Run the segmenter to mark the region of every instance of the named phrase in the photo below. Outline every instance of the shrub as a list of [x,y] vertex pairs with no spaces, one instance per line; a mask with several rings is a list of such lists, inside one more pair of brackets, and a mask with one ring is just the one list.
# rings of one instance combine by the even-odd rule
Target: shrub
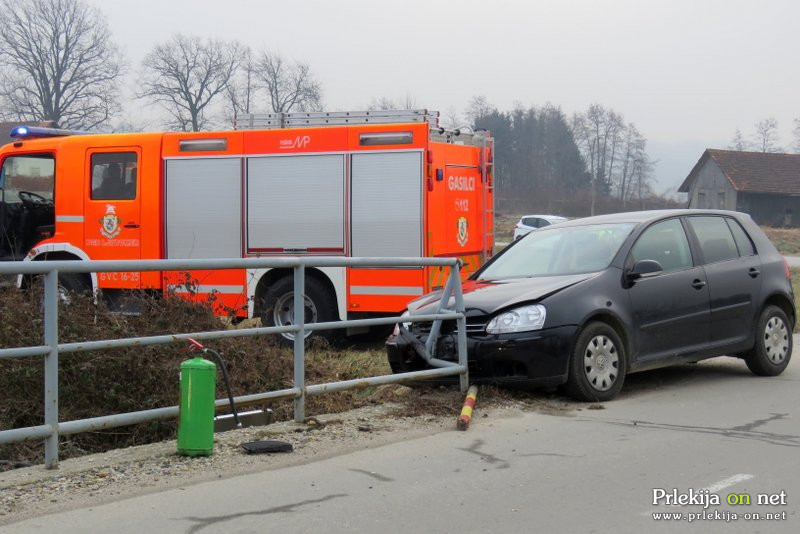
[[[59,354],[59,421],[66,421],[175,405],[179,397],[179,363],[190,357],[184,341],[165,345],[128,347],[110,350]],[[131,297],[140,315],[126,315],[110,312],[104,304],[86,296],[72,295],[68,303],[59,303],[59,343],[218,330],[225,328],[221,320],[213,315],[209,305],[171,296],[164,297],[143,293]],[[278,345],[270,335],[206,341],[207,345],[222,353],[227,363],[235,396],[292,387],[293,359],[291,350]],[[0,359],[0,428],[5,429],[43,424],[43,357]],[[5,290],[0,296],[0,348],[42,345],[41,289]],[[324,345],[312,345],[307,356],[306,371],[309,383],[348,379],[389,372],[382,351],[362,352],[334,351]],[[176,421],[162,421],[62,437],[61,458],[172,438],[176,431]],[[369,401],[362,392],[349,392],[307,399],[308,413],[340,411]],[[9,463],[40,460],[44,450],[40,440],[0,447],[0,459]],[[274,407],[278,418],[289,418],[292,403],[285,402]],[[221,372],[217,381],[217,398],[226,397]]]

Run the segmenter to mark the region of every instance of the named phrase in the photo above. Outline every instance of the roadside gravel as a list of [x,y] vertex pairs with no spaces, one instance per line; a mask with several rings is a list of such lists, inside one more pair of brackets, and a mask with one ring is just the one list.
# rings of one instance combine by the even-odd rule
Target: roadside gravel
[[[64,460],[56,470],[46,470],[41,465],[0,472],[0,526],[23,518],[59,510],[70,509],[196,483],[211,479],[305,463],[359,449],[376,447],[388,443],[452,429],[456,426],[454,418],[440,416],[390,417],[400,406],[393,403],[362,408],[345,413],[321,416],[309,420],[307,424],[282,422],[260,427],[233,430],[216,434],[213,456],[189,458],[177,455],[175,440],[116,450]],[[248,454],[240,447],[244,443],[258,440],[280,440],[293,444],[294,452],[270,454]]]
[[[190,485],[216,478],[226,478],[252,472],[310,463],[325,458],[445,431],[454,431],[459,407],[452,401],[460,395],[452,391],[440,398],[447,403],[450,415],[420,414],[405,416],[410,404],[386,403],[307,419],[307,423],[281,422],[215,434],[214,454],[209,457],[183,457],[176,454],[176,442],[172,440],[68,459],[60,462],[58,469],[48,470],[39,465],[0,472],[0,532],[5,532],[3,525],[9,525],[19,520],[62,510],[88,507],[137,495]],[[479,426],[482,418],[513,417],[524,411],[532,410],[549,415],[571,415],[577,406],[556,398],[538,397],[524,402],[507,399],[498,399],[478,405],[472,426]],[[259,440],[278,440],[292,443],[293,451],[288,453],[247,454],[241,444]]]

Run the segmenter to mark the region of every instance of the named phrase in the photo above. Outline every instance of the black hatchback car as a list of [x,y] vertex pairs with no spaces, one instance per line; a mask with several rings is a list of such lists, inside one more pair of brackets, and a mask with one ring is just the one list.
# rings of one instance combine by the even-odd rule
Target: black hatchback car
[[[756,224],[745,214],[727,211],[669,210],[612,214],[570,221],[535,231],[505,248],[463,284],[470,377],[474,382],[513,383],[529,386],[565,385],[569,395],[582,401],[610,400],[621,390],[627,373],[725,355],[742,357],[753,374],[768,376],[779,375],[791,358],[795,307],[788,265]],[[413,348],[426,340],[431,323],[409,322],[398,326],[387,342],[388,358],[394,373],[423,369],[427,365]],[[443,323],[436,345],[436,358],[457,361],[455,321]],[[410,302],[407,314],[435,313],[441,295],[438,291]]]

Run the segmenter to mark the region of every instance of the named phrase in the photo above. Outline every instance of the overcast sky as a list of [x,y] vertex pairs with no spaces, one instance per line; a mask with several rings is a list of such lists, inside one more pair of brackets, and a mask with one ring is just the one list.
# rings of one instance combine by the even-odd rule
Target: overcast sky
[[705,147],[726,148],[737,126],[748,137],[759,119],[770,117],[778,119],[782,146],[791,147],[792,118],[800,117],[800,68],[796,65],[800,49],[800,1],[788,0],[734,1],[729,0],[659,1],[629,0],[544,1],[340,0],[227,0],[91,0],[107,17],[111,29],[134,71],[151,47],[178,32],[238,40],[256,49],[278,50],[285,56],[307,61],[322,83],[326,109],[363,109],[376,97],[403,98],[408,94],[427,109],[463,111],[472,96],[482,95],[503,111],[518,103],[525,105],[557,104],[570,115],[596,101],[621,113],[649,139],[651,156],[659,160],[656,172],[660,190],[677,184],[687,175]]

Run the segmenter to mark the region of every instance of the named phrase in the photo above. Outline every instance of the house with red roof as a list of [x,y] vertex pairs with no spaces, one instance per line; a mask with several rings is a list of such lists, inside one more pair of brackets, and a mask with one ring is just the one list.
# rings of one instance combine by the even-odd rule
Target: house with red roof
[[733,210],[748,213],[759,224],[773,226],[800,226],[800,154],[770,153],[707,149],[679,188],[679,192],[689,193],[689,208]]

